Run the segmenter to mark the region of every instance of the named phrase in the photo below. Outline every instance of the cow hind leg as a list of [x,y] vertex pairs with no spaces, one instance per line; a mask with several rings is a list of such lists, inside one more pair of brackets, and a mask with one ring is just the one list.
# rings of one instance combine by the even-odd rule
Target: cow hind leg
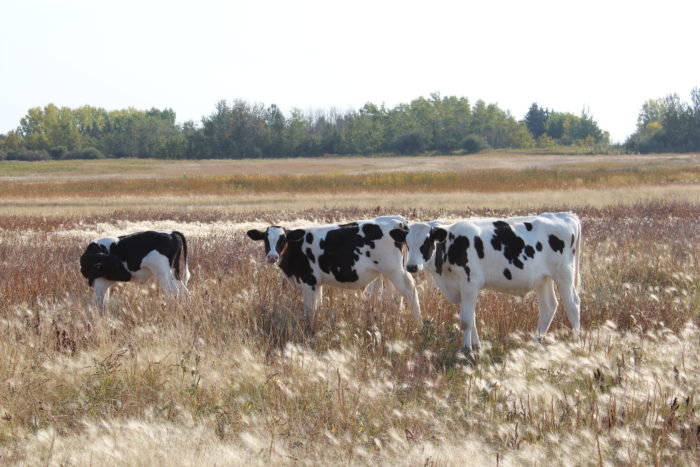
[[475,313],[477,298],[477,294],[473,293],[466,293],[462,292],[461,295],[462,299],[460,305],[460,326],[463,331],[463,350],[468,356],[471,355],[472,351],[477,352],[480,348],[480,340],[477,331]]
[[542,284],[535,290],[538,298],[539,316],[538,326],[536,336],[537,340],[541,342],[541,340],[549,328],[557,308],[558,304],[554,288],[554,283],[551,278],[546,278]]
[[568,319],[570,323],[575,340],[578,340],[580,332],[580,298],[575,286],[574,275],[572,270],[567,270],[567,274],[557,280],[557,286],[559,290],[561,299],[563,303]]
[[414,280],[409,274],[405,272],[398,272],[386,275],[386,277],[406,300],[411,309],[412,316],[417,325],[421,328],[423,323],[417,289],[416,289]]

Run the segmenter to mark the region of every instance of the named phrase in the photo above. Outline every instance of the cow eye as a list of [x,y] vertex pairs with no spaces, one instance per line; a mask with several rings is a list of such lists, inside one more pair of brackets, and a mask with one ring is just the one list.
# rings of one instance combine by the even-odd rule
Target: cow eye
[[102,264],[97,264],[96,266],[95,264],[95,269],[97,270],[101,270],[103,266]]

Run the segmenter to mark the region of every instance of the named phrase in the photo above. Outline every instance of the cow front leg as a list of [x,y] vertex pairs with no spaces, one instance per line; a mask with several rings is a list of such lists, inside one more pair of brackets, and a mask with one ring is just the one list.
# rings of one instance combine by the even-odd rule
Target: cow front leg
[[407,302],[411,309],[411,313],[416,325],[420,328],[422,328],[423,324],[418,294],[413,278],[406,272],[402,271],[401,273],[393,273],[386,276]]
[[103,278],[96,278],[93,282],[93,289],[95,296],[95,303],[98,307],[103,308],[106,306],[109,299],[109,289],[113,282]]
[[304,303],[303,318],[306,332],[312,336],[314,333],[314,322],[316,306],[321,295],[321,290],[320,286],[303,286],[303,299]]

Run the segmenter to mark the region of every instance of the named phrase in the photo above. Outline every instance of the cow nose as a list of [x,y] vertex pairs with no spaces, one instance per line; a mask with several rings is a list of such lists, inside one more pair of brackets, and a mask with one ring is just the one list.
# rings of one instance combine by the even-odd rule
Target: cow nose
[[410,273],[416,273],[418,270],[418,266],[416,265],[411,264],[406,266],[406,270]]
[[270,254],[266,256],[266,258],[267,262],[271,264],[276,263],[279,258],[279,256],[274,254]]

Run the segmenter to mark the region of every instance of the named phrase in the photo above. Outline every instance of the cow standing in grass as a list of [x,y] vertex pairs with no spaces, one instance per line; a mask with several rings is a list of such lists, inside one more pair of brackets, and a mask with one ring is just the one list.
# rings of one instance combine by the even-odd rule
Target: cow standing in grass
[[408,231],[396,229],[390,233],[395,240],[405,240],[409,251],[406,270],[414,274],[426,268],[449,301],[460,306],[460,321],[463,332],[463,346],[467,353],[478,350],[480,343],[476,327],[475,310],[480,289],[488,289],[522,296],[534,290],[538,298],[539,307],[538,340],[549,328],[558,304],[554,288],[556,283],[575,337],[580,333],[580,302],[578,291],[580,281],[581,225],[577,215],[570,213],[546,213],[537,216],[502,219],[473,219],[446,225],[437,222],[412,224]]
[[329,286],[350,289],[364,289],[381,276],[390,281],[406,300],[416,323],[421,327],[422,321],[419,302],[413,279],[404,269],[403,242],[395,241],[389,234],[392,230],[408,228],[406,220],[400,216],[386,216],[374,219],[341,224],[307,227],[290,230],[277,226],[270,226],[264,231],[251,229],[246,233],[252,240],[264,241],[266,262],[273,264],[279,261],[279,266],[289,282],[303,293],[305,322],[308,330],[312,331],[315,310],[322,293],[322,286]]
[[[190,276],[187,258],[187,243],[183,234],[176,231],[158,230],[142,232],[118,237],[105,237],[92,241],[80,258],[81,272],[95,292],[96,303],[100,306],[105,306],[109,297],[109,288],[116,282],[144,282],[155,276],[166,296],[189,295],[186,285]],[[180,271],[180,260],[182,254],[184,261],[184,269]]]

